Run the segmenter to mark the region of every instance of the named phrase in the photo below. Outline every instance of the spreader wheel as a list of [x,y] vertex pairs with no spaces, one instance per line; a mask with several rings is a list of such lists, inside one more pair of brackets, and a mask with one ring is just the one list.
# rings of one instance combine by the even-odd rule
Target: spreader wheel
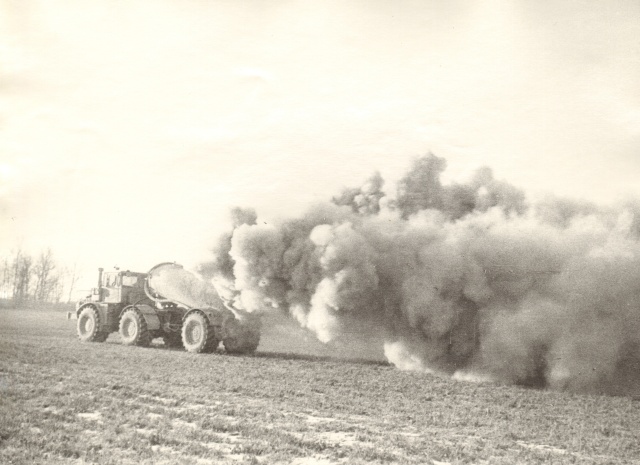
[[226,322],[223,331],[223,337],[222,342],[227,353],[234,354],[250,354],[256,351],[260,341],[260,328],[254,325],[246,324],[235,319]]
[[182,342],[185,349],[190,352],[198,353],[215,351],[219,343],[214,331],[209,325],[208,319],[201,312],[197,311],[188,315],[184,321],[182,328]]
[[233,354],[251,354],[255,352],[260,342],[260,332],[249,332],[244,334],[242,338],[235,337],[231,336],[223,339],[223,344],[225,348],[226,352]]

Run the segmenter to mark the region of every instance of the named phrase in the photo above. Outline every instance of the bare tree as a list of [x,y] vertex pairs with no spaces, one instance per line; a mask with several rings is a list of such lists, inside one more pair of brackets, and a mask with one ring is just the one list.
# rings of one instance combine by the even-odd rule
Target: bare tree
[[21,250],[17,250],[13,265],[14,275],[13,298],[14,302],[23,302],[29,298],[29,292],[31,283],[32,267],[33,259],[28,255],[23,254]]
[[[44,250],[35,259],[20,248],[18,248],[12,257],[6,257],[0,261],[0,297],[12,299],[16,305],[31,299],[44,302],[60,302],[64,291],[63,277],[55,260],[51,249]],[[77,279],[74,266],[72,281],[72,288]]]
[[40,253],[33,269],[34,276],[36,281],[34,293],[34,299],[40,301],[47,301],[51,300],[54,289],[58,286],[59,276],[55,272],[56,266],[51,249],[48,249]]
[[62,297],[64,288],[63,281],[60,276],[61,275],[56,275],[55,280],[52,284],[48,299],[49,302],[58,303],[62,300]]
[[70,273],[69,284],[69,290],[68,294],[67,303],[71,302],[74,290],[75,290],[75,286],[78,280],[77,269],[77,262],[74,262],[73,268]]
[[7,298],[11,295],[12,291],[12,268],[9,262],[8,257],[4,257],[3,261],[2,266],[0,285],[0,297]]
[[18,278],[19,272],[21,265],[22,254],[21,249],[17,249],[13,258],[11,269],[11,273],[10,277],[12,285],[12,298],[14,301],[19,293],[20,293],[18,289]]

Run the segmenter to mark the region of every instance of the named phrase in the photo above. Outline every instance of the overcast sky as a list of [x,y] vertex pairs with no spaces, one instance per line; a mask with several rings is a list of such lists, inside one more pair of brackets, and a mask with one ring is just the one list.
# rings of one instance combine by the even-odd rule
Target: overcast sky
[[145,270],[160,261],[173,260],[192,266],[207,257],[207,250],[226,225],[227,211],[232,206],[254,206],[265,221],[275,216],[294,214],[311,202],[326,199],[346,185],[357,185],[376,169],[390,182],[407,170],[412,158],[430,151],[448,160],[447,178],[463,180],[476,168],[488,164],[497,176],[535,195],[548,192],[606,203],[630,194],[640,195],[640,1],[578,1],[305,1],[60,1],[0,0],[0,250],[3,256],[18,246],[35,252],[49,245],[60,259],[92,270],[99,266]]

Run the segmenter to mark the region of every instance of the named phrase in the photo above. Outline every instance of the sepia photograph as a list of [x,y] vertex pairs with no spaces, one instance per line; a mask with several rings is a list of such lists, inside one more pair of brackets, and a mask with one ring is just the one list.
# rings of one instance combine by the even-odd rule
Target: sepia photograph
[[200,465],[281,465],[640,464],[640,3],[636,1],[414,0],[327,1],[257,0],[0,0],[0,464]]

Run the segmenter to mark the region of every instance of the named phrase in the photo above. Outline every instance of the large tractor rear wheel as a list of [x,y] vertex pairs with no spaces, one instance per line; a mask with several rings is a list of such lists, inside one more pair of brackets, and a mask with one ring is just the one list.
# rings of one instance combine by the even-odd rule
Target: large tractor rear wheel
[[97,309],[91,305],[83,308],[78,316],[77,333],[80,340],[84,342],[104,342],[108,336],[108,333],[100,331],[100,326],[99,315]]
[[211,352],[216,351],[219,342],[212,327],[209,326],[209,323],[205,315],[198,311],[188,315],[184,321],[182,328],[182,342],[184,347],[187,351],[196,353]]
[[223,339],[223,344],[227,353],[234,354],[250,354],[255,352],[259,344],[260,338],[260,333],[250,332],[244,334],[241,338],[232,336]]
[[152,339],[145,320],[140,310],[133,306],[125,307],[120,320],[119,331],[123,344],[127,345],[148,346]]
[[260,342],[260,328],[252,325],[244,324],[236,319],[227,321],[223,329],[223,338],[222,342],[227,353],[234,354],[249,354],[255,352]]

